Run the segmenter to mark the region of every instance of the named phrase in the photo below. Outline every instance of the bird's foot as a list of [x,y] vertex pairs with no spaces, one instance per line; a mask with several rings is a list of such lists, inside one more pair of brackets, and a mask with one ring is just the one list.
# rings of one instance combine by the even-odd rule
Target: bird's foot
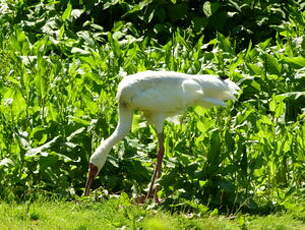
[[136,197],[135,200],[136,203],[139,204],[144,204],[146,201],[151,200],[155,197],[154,194],[155,193],[148,193],[147,195],[141,194],[141,195]]
[[141,195],[135,198],[135,203],[138,204],[143,205],[145,203],[146,199],[146,195]]
[[146,203],[149,203],[154,202],[158,205],[162,204],[164,201],[164,199],[160,199],[157,195],[157,194],[152,193],[154,194],[141,195],[135,198],[134,200],[136,204],[142,205]]

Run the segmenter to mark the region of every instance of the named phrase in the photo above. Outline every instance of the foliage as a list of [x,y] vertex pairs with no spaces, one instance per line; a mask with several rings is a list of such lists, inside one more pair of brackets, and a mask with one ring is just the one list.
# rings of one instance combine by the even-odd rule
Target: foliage
[[[292,194],[301,194],[304,190],[304,156],[305,134],[303,109],[304,105],[305,53],[303,4],[293,1],[284,5],[271,1],[236,1],[217,2],[197,1],[203,8],[193,10],[191,1],[143,1],[139,4],[132,1],[97,1],[93,3],[42,1],[36,4],[26,1],[1,1],[0,31],[0,196],[4,199],[28,199],[38,193],[55,194],[65,197],[73,197],[82,193],[86,175],[89,156],[101,140],[110,135],[117,123],[115,96],[116,86],[123,76],[148,69],[165,69],[188,73],[225,74],[240,84],[242,91],[238,101],[225,108],[212,109],[207,111],[198,107],[191,109],[183,116],[179,125],[168,123],[166,129],[166,150],[165,165],[159,195],[167,198],[165,205],[173,209],[183,208],[206,210],[203,204],[229,212],[241,210],[266,212],[282,207],[271,204],[275,196],[283,201]],[[123,191],[133,195],[143,193],[149,181],[156,149],[156,140],[151,129],[138,113],[134,118],[133,132],[115,147],[95,185],[105,187],[112,193]],[[106,23],[97,12],[105,12]],[[255,19],[244,19],[250,13]],[[226,15],[222,20],[218,14]],[[123,20],[116,16],[118,11]],[[169,15],[164,10],[173,11]]]
[[[199,39],[204,33],[205,43],[214,38],[217,32],[230,36],[236,40],[240,48],[246,48],[250,40],[255,44],[275,35],[277,26],[281,26],[292,17],[299,17],[298,14],[290,14],[297,9],[303,10],[305,5],[296,1],[281,2],[274,0],[266,1],[246,0],[232,0],[228,1],[218,0],[214,1],[198,0],[194,1],[176,0],[167,1],[163,0],[156,1],[150,0],[141,1],[127,0],[123,1],[115,0],[75,1],[45,1],[34,4],[30,1],[17,1],[17,3],[9,2],[3,5],[3,9],[6,14],[5,18],[7,26],[17,24],[23,27],[24,31],[31,32],[31,39],[36,39],[47,33],[52,36],[56,35],[60,37],[67,34],[75,38],[75,31],[79,31],[84,29],[108,31],[124,30],[135,37],[144,36],[155,39],[164,44],[170,40],[174,31],[178,28],[185,30],[185,37]],[[59,27],[61,31],[56,31]]]

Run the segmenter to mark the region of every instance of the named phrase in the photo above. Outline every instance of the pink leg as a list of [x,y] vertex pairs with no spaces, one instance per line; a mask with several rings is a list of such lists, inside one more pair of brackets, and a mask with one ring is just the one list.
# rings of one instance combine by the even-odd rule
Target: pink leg
[[[157,156],[157,164],[153,175],[152,178],[149,190],[147,194],[146,198],[150,198],[153,194],[155,196],[155,194],[154,184],[157,178],[158,179],[161,175],[161,170],[164,153],[164,137],[163,133],[159,133],[158,136],[159,148]],[[157,201],[157,198],[155,197],[156,198]]]

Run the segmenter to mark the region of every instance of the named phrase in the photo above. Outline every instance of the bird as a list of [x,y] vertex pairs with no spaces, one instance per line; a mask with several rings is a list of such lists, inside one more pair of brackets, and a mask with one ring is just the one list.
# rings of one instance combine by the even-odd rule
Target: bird
[[236,100],[236,96],[240,89],[238,85],[225,76],[221,76],[204,74],[189,74],[171,71],[155,71],[149,70],[125,76],[121,81],[118,86],[116,98],[118,102],[118,111],[119,119],[115,130],[109,137],[102,141],[90,158],[89,163],[88,175],[85,187],[85,196],[89,196],[92,183],[106,162],[107,157],[113,146],[125,137],[129,133],[132,123],[132,118],[134,111],[142,111],[144,116],[150,124],[154,126],[158,140],[157,162],[149,187],[148,192],[144,200],[148,198],[155,197],[155,190],[154,185],[156,181],[161,175],[161,171],[164,154],[164,142],[165,136],[163,131],[164,123],[166,119],[183,113],[188,108],[194,106],[201,106],[205,108],[209,108],[215,106],[225,106],[225,100]]

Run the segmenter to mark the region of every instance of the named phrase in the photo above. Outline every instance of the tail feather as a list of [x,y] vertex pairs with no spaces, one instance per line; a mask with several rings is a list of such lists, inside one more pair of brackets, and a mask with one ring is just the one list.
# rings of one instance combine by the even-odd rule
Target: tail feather
[[229,92],[234,96],[236,94],[238,94],[238,92],[240,89],[240,87],[235,83],[228,79],[224,81],[227,85]]

